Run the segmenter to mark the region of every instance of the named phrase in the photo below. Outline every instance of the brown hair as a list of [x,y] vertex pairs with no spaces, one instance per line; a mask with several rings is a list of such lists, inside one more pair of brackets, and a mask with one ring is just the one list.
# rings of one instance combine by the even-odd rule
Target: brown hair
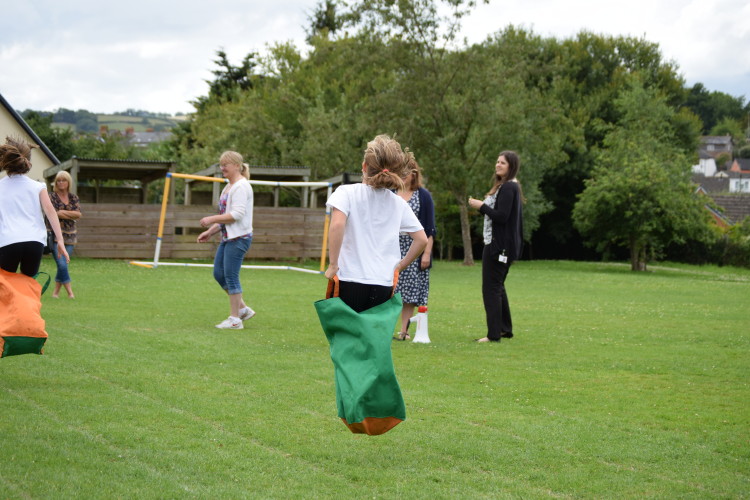
[[221,163],[226,161],[228,163],[238,165],[240,166],[240,172],[245,178],[249,179],[250,177],[249,165],[243,162],[243,158],[241,154],[237,152],[233,151],[226,151],[221,154],[219,161]]
[[408,186],[405,186],[405,189],[415,191],[422,186],[422,176],[421,169],[417,162],[413,153],[407,148],[405,152],[405,170],[403,174],[405,177],[412,173],[414,174]]
[[406,164],[403,151],[399,143],[387,135],[383,134],[377,136],[367,144],[363,160],[365,172],[364,182],[374,188],[403,189],[402,177]]
[[[509,166],[507,174],[504,178],[499,177],[496,173],[493,173],[492,179],[493,183],[492,187],[486,196],[493,195],[504,183],[515,180],[520,168],[520,159],[517,153],[510,151],[503,151],[498,155],[498,159],[501,156],[505,158]],[[521,195],[521,196],[523,200],[523,195]],[[520,189],[520,182],[519,187]]]
[[0,145],[0,170],[4,170],[9,175],[26,174],[31,168],[31,150],[39,146],[28,143],[22,139],[8,136],[5,144]]

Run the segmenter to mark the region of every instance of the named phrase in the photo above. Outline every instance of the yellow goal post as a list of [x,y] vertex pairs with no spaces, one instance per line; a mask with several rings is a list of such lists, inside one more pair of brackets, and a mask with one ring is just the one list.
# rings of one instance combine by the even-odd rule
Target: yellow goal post
[[[227,179],[223,178],[168,172],[166,176],[154,256],[153,262],[131,261],[130,264],[142,267],[153,268],[160,266],[212,267],[212,264],[173,263],[159,262],[161,248],[171,182],[172,177],[178,178],[226,183]],[[331,213],[330,208],[326,205],[322,247],[319,271],[290,266],[268,266],[246,265],[240,267],[249,269],[276,269],[291,270],[319,274],[325,271],[329,221]],[[279,187],[328,187],[327,197],[331,196],[333,184],[329,182],[285,181],[248,180],[252,184]]]

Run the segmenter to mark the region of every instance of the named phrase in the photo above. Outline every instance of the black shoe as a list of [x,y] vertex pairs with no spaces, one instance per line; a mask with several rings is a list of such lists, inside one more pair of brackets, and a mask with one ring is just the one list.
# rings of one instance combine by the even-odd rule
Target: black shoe
[[513,338],[513,333],[506,332],[501,334],[501,338]]

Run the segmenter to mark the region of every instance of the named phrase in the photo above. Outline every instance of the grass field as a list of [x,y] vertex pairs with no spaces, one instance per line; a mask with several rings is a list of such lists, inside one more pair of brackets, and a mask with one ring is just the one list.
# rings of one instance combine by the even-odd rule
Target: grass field
[[[645,273],[631,273],[627,265],[536,261],[515,263],[507,280],[517,337],[494,345],[471,342],[485,333],[480,290],[480,267],[438,262],[433,270],[429,318],[431,345],[393,342],[393,357],[407,407],[407,420],[382,437],[353,436],[336,417],[332,363],[312,303],[322,296],[325,283],[321,276],[285,271],[242,271],[247,300],[258,313],[241,331],[219,331],[212,326],[228,315],[227,303],[206,268],[137,268],[121,261],[74,259],[71,264],[76,300],[43,298],[43,312],[50,336],[43,356],[25,355],[0,359],[0,498],[701,498],[742,498],[750,496],[750,270],[662,264]],[[52,273],[54,264],[46,258],[42,268]]]

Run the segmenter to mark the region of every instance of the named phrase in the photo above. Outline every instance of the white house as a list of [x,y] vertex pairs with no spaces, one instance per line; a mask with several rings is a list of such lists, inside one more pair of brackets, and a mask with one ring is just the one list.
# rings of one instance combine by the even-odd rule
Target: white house
[[699,163],[693,166],[692,169],[693,173],[703,174],[706,177],[710,177],[714,176],[717,172],[717,168],[716,163],[714,157],[708,154],[703,151],[700,151],[699,156]]
[[750,159],[735,159],[729,171],[729,193],[750,193]]

